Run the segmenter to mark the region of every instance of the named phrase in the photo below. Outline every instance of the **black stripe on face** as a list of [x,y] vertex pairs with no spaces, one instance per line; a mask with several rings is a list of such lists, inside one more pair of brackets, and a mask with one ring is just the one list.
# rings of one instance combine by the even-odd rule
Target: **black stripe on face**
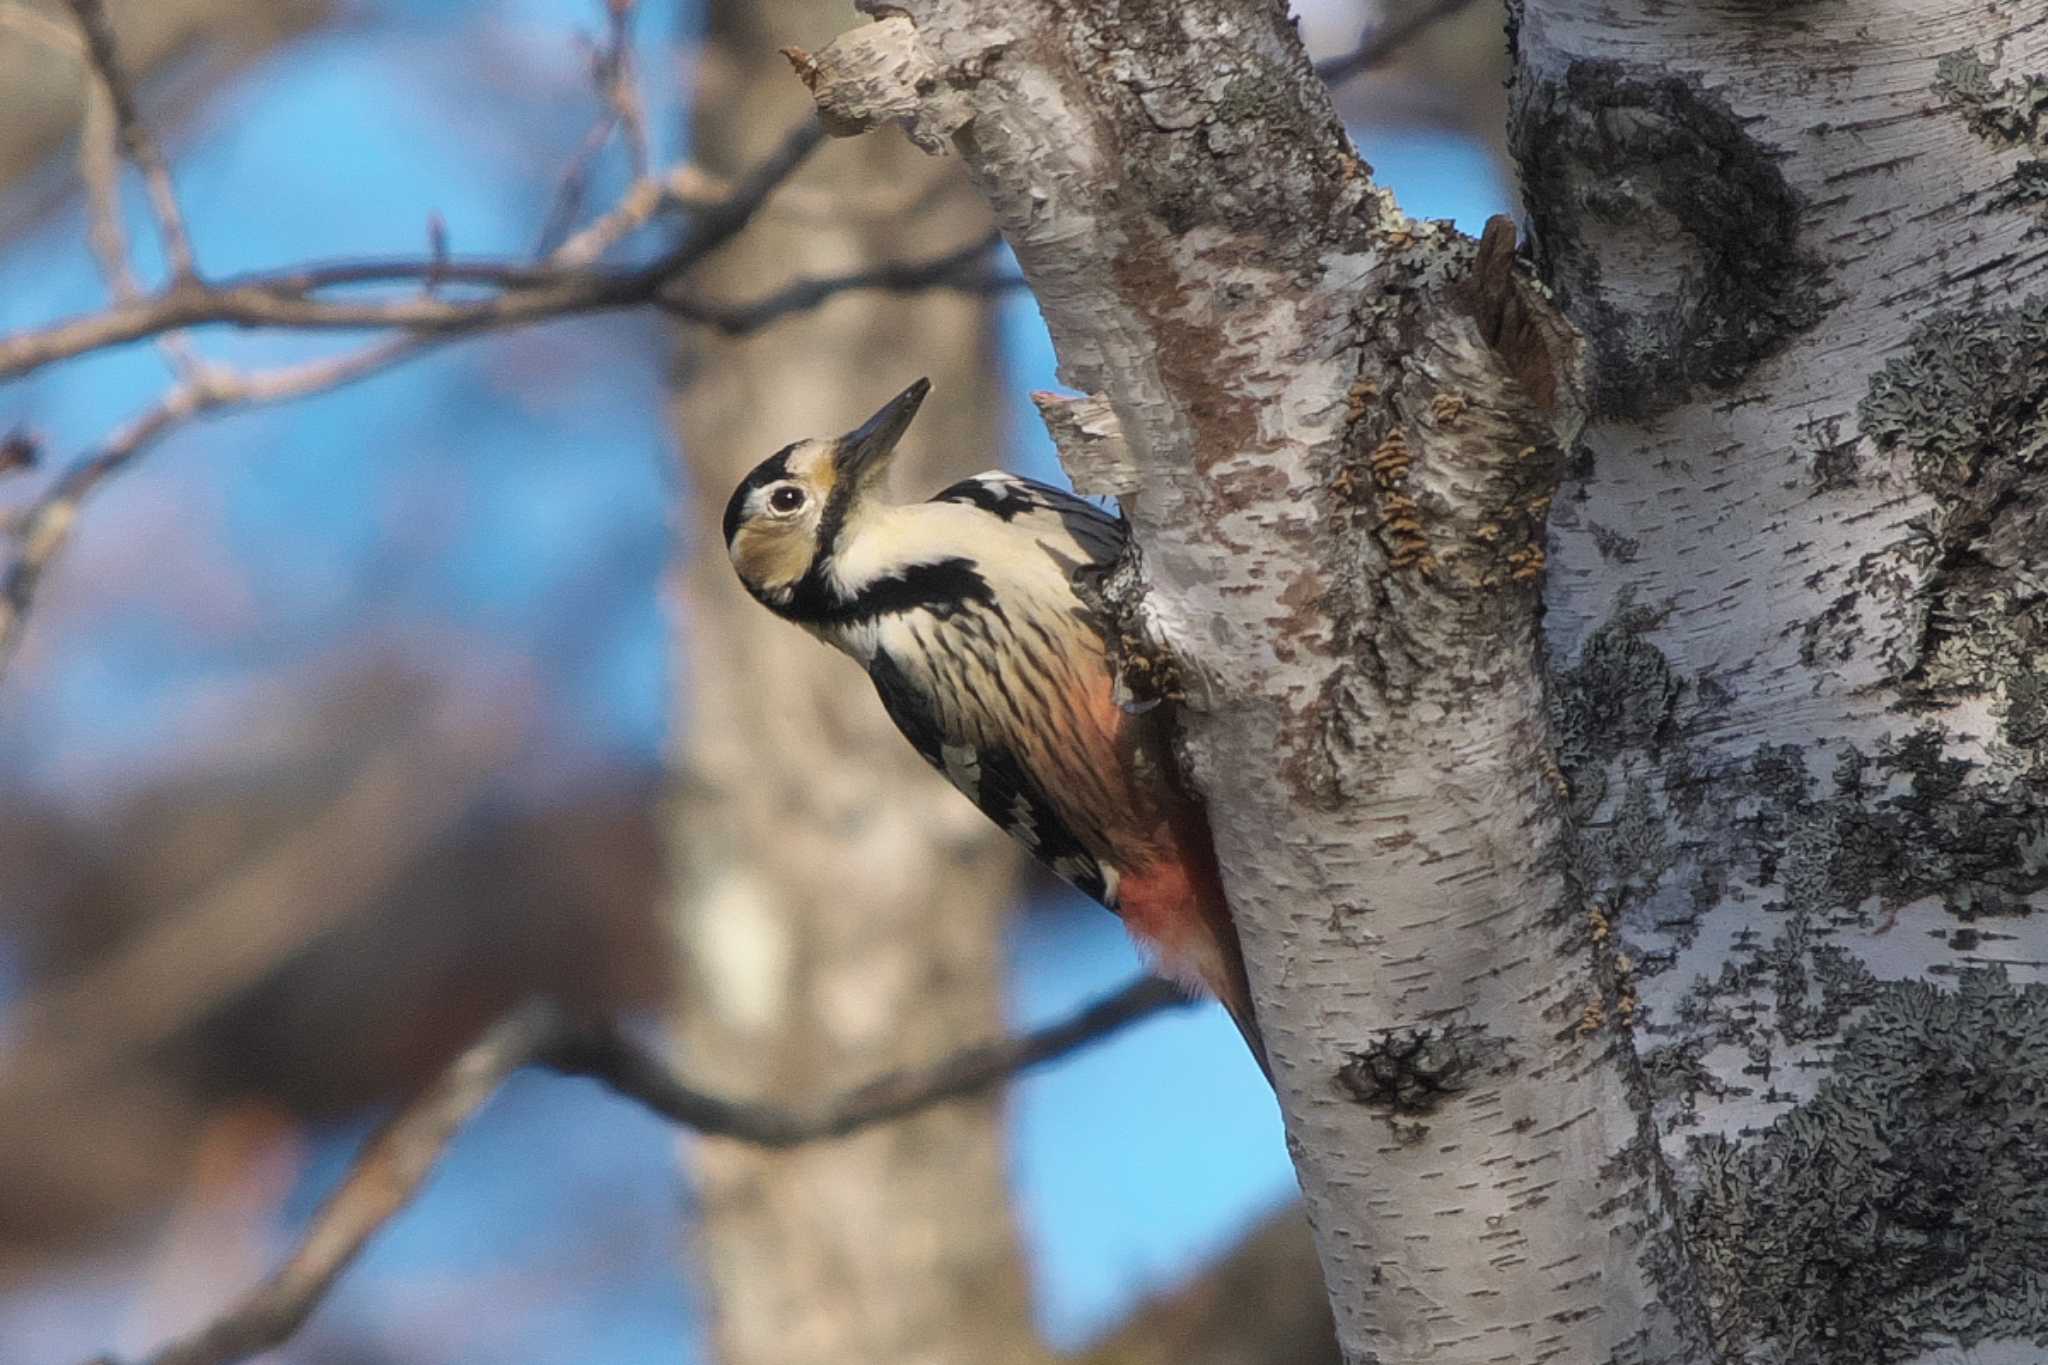
[[815,539],[818,549],[813,574],[821,574],[832,558],[837,548],[837,543],[858,490],[858,480],[835,479],[828,495],[815,532]]
[[766,485],[790,478],[788,458],[797,447],[793,442],[758,465],[740,483],[729,500],[723,515],[723,533],[726,546],[730,547],[744,518],[745,506],[751,494]]
[[994,591],[968,558],[955,557],[934,562],[911,565],[862,586],[848,597],[835,591],[817,567],[802,581],[789,601],[777,609],[783,614],[806,623],[828,627],[852,626],[892,614],[923,608],[942,620],[971,603],[992,604]]

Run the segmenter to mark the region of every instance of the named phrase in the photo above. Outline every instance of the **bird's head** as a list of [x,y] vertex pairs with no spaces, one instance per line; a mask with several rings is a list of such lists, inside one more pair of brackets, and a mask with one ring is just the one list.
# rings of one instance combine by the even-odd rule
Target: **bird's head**
[[763,461],[742,480],[726,506],[723,529],[729,555],[747,591],[774,610],[793,615],[805,590],[822,591],[823,577],[835,549],[863,509],[875,502],[888,460],[931,387],[921,377],[860,426],[839,438],[799,441]]

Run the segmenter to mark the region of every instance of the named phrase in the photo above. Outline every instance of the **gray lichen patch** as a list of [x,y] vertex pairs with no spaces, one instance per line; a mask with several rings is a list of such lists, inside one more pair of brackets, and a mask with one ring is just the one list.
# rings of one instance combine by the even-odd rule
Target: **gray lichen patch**
[[2048,1184],[2040,1176],[2048,1155],[2048,987],[2013,987],[1999,970],[1964,973],[1951,993],[1919,981],[1883,985],[1842,1041],[1829,1076],[1811,1099],[1777,1118],[1755,1143],[1739,1146],[1718,1135],[1690,1139],[1689,1223],[1694,1251],[1708,1277],[1717,1322],[1730,1342],[1771,1342],[1775,1358],[1826,1365],[1885,1365],[1941,1343],[2022,1336],[2048,1346]]
[[[1752,756],[1736,803],[1710,813],[1745,880],[1762,896],[1762,915],[1735,935],[1716,974],[1695,980],[1670,1020],[1688,1041],[1744,1049],[1749,1059],[1743,1070],[1767,1099],[1788,1095],[1786,1066],[1807,1064],[1789,1049],[1836,1040],[1855,1012],[1884,988],[1840,940],[1847,931],[1869,931],[1906,904],[1931,898],[1963,922],[2030,915],[2048,884],[2048,813],[2015,790],[1971,783],[1972,764],[1947,754],[1943,733],[1930,727],[1880,747],[1873,757],[1844,746],[1825,785],[1814,777],[1804,755],[1792,746],[1768,746]],[[1688,1092],[1670,1112],[1682,1126],[1697,1097]]]
[[[1748,823],[1755,836],[1758,884],[1780,890],[1783,908],[1796,914],[1855,917],[1872,897],[1890,910],[1930,896],[1959,918],[2030,915],[2035,897],[2048,887],[2048,811],[2020,792],[1970,780],[1974,764],[1948,754],[1942,731],[1924,726],[1867,758],[1852,747],[1841,750],[1829,792],[1817,792],[1797,755],[1776,751],[1789,761],[1772,763],[1773,750],[1761,752],[1753,764],[1757,801]],[[1775,784],[1764,775],[1766,767],[1786,775]]]
[[1918,550],[1930,568],[1921,639],[1902,685],[1908,701],[1940,706],[1966,696],[1990,695],[2002,710],[2004,735],[2020,773],[2048,785],[2039,700],[2048,681],[2048,295],[2035,295],[2011,307],[1955,309],[1914,327],[1905,349],[1875,376],[1858,410],[1863,433],[1881,450],[1907,452],[1917,484],[1936,502]]
[[1625,606],[1588,638],[1574,665],[1555,674],[1550,697],[1552,733],[1558,748],[1559,764],[1572,789],[1573,809],[1583,818],[1603,802],[1608,790],[1607,761],[1631,749],[1655,755],[1664,741],[1684,684],[1661,651],[1644,633],[1653,618],[1641,610]]
[[[1251,234],[1271,246],[1283,239],[1312,244],[1362,231],[1375,214],[1365,167],[1356,157],[1327,100],[1300,99],[1294,87],[1316,82],[1290,33],[1283,8],[1243,7],[1240,24],[1273,26],[1270,41],[1251,41],[1221,26],[1205,29],[1192,13],[1170,5],[1117,5],[1075,10],[1071,17],[1075,46],[1114,56],[1098,79],[1107,135],[1144,153],[1124,158],[1135,179],[1118,197],[1151,206],[1172,237],[1205,225]],[[1321,231],[1278,235],[1267,230],[1276,222],[1318,225]]]
[[[1588,335],[1596,358],[1592,396],[1596,413],[1644,417],[1678,402],[1695,386],[1731,387],[1792,334],[1814,324],[1828,308],[1821,263],[1800,244],[1801,203],[1770,148],[1760,145],[1725,101],[1685,80],[1601,60],[1575,63],[1563,81],[1525,84],[1517,93],[1511,145],[1525,177],[1539,259],[1567,315]],[[1625,289],[1607,276],[1625,270]]]
[[2032,74],[1995,82],[1990,68],[1973,52],[1965,50],[1943,56],[1937,64],[1933,88],[1938,96],[1962,112],[1972,130],[1985,138],[2008,145],[2022,145],[2040,141],[2048,115],[2048,75]]

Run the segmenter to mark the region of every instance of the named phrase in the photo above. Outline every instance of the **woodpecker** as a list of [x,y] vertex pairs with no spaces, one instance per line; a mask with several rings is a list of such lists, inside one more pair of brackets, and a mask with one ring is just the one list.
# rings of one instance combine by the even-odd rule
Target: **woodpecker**
[[882,491],[889,459],[930,389],[921,378],[842,438],[798,441],[755,466],[731,495],[722,524],[728,553],[747,592],[768,608],[864,666],[890,718],[923,758],[1054,873],[1116,913],[1167,974],[1221,1000],[1264,1071],[1267,1063],[1205,813],[1179,782],[1162,710],[1134,711],[1119,705],[1103,617],[1080,591],[1080,577],[1115,563],[1126,545],[1126,523],[1072,494],[1003,472],[987,472],[955,483],[922,503],[891,504]]

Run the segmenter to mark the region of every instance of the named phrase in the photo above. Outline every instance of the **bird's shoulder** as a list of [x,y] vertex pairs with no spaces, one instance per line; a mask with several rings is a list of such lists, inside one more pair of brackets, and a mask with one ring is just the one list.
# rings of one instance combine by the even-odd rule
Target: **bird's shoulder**
[[992,470],[960,481],[932,496],[931,502],[969,505],[1005,523],[1036,534],[1056,534],[1070,539],[1092,565],[1106,566],[1118,559],[1126,542],[1127,526],[1120,516],[1070,492],[1020,476]]

